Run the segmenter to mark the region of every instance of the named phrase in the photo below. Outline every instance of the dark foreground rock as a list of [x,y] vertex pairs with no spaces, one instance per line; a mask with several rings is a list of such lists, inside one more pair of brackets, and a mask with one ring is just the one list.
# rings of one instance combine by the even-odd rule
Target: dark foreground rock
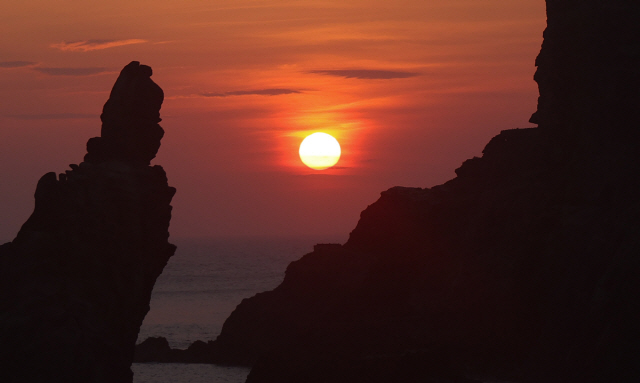
[[61,174],[48,173],[39,180],[35,194],[35,209],[14,240],[0,247],[0,382],[132,382],[131,366],[139,327],[148,311],[152,287],[176,248],[168,242],[172,198],[176,190],[168,185],[165,173],[160,166],[147,166],[159,148],[159,111],[163,98],[162,91],[150,78],[152,69],[134,61],[124,68],[103,111],[102,137],[90,139],[85,161]]
[[286,358],[277,358],[264,357],[255,364],[247,378],[246,383],[258,382],[263,383],[324,383],[328,382],[341,383],[366,382],[371,383],[387,383],[391,382],[414,383],[482,383],[481,381],[460,376],[451,366],[446,358],[438,351],[433,350],[427,351],[422,350],[417,352],[410,351],[400,355],[382,355],[354,357],[342,357],[338,355],[328,356],[291,355]]
[[535,77],[540,89],[538,109],[532,118],[537,128],[504,131],[487,143],[482,157],[465,161],[452,181],[428,189],[396,187],[383,192],[380,199],[362,212],[359,223],[344,246],[321,246],[288,267],[281,286],[243,301],[228,318],[218,339],[202,346],[200,356],[214,362],[255,365],[248,380],[253,383],[281,382],[449,382],[469,376],[497,377],[506,380],[560,382],[640,382],[640,156],[640,2],[627,0],[547,0],[548,23]]
[[189,346],[186,350],[178,349],[171,349],[166,338],[162,337],[151,337],[136,345],[134,357],[134,361],[138,363],[154,362],[167,363],[212,363],[212,358],[210,354],[210,349],[213,342],[206,343],[202,341],[196,341]]

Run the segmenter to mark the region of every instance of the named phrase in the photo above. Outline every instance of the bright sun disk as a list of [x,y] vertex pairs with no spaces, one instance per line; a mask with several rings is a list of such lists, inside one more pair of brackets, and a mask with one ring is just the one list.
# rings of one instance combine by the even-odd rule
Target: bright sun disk
[[303,163],[309,167],[316,170],[323,170],[334,166],[339,160],[341,153],[341,149],[337,140],[332,136],[328,134],[320,132],[316,132],[306,137],[300,145],[299,152],[300,157]]

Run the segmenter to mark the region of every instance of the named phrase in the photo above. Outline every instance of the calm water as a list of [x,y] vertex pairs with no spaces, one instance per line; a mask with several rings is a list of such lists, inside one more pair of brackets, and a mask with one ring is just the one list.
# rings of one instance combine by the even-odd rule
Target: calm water
[[[241,301],[259,292],[273,289],[283,280],[285,268],[291,262],[312,251],[313,245],[317,243],[345,243],[346,236],[308,238],[244,238],[205,240],[172,240],[178,247],[176,255],[172,258],[157,282],[151,300],[151,309],[146,318],[138,338],[138,343],[151,336],[162,336],[167,338],[172,347],[185,349],[195,340],[214,340],[220,332],[223,322]],[[206,365],[146,363],[133,365],[134,383],[179,383],[183,382],[232,383],[244,382],[249,369]]]

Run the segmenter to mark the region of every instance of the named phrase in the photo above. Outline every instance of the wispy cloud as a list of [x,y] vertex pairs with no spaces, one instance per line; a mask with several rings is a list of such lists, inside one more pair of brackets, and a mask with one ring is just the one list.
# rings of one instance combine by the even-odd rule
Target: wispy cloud
[[111,40],[97,40],[87,40],[67,42],[63,42],[49,45],[50,47],[64,51],[79,52],[87,52],[89,51],[106,49],[120,46],[144,43],[148,42],[147,40],[139,39]]
[[200,95],[204,97],[224,97],[233,96],[252,95],[256,95],[273,96],[291,94],[298,94],[303,92],[299,90],[289,89],[273,88],[271,89],[248,90],[242,91],[236,91],[221,93],[210,93],[212,92],[201,93]]
[[157,45],[166,44],[174,43],[178,40],[167,40],[163,41],[156,41],[151,44]]
[[34,67],[33,70],[49,75],[56,76],[85,76],[98,74],[102,73],[107,72],[107,69],[103,67],[79,67],[75,68],[63,67]]
[[99,116],[96,114],[72,113],[54,113],[52,114],[27,114],[9,115],[8,117],[17,119],[22,120],[49,120],[56,119],[54,120],[67,119],[85,119],[96,118]]
[[37,63],[29,61],[2,61],[4,62],[0,62],[0,68],[12,68],[29,67],[37,64]]
[[309,71],[309,73],[333,76],[340,77],[360,79],[388,79],[407,78],[419,76],[419,73],[401,71],[379,70],[353,69],[347,69],[343,70],[317,70]]

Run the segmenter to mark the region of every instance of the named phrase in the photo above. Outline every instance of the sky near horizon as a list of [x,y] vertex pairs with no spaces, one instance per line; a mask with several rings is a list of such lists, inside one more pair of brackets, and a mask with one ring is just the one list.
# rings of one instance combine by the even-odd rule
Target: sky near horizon
[[[538,92],[533,76],[546,18],[543,0],[353,0],[347,1],[297,0],[285,1],[215,0],[94,1],[6,0],[0,4],[0,197],[0,243],[12,240],[33,209],[33,195],[38,178],[50,171],[61,173],[83,160],[87,140],[100,134],[100,111],[121,68],[134,59],[153,68],[153,80],[162,87],[166,95],[161,114],[165,135],[158,155],[152,163],[164,166],[171,185],[177,188],[170,231],[173,237],[279,236],[337,236],[345,240],[358,221],[360,212],[379,197],[380,192],[394,186],[430,187],[448,181],[464,160],[479,155],[489,139],[505,129],[531,127],[527,120],[535,110]],[[298,159],[298,147],[304,136],[319,131],[335,135],[343,149],[341,160],[335,167],[320,171],[309,169]]]

